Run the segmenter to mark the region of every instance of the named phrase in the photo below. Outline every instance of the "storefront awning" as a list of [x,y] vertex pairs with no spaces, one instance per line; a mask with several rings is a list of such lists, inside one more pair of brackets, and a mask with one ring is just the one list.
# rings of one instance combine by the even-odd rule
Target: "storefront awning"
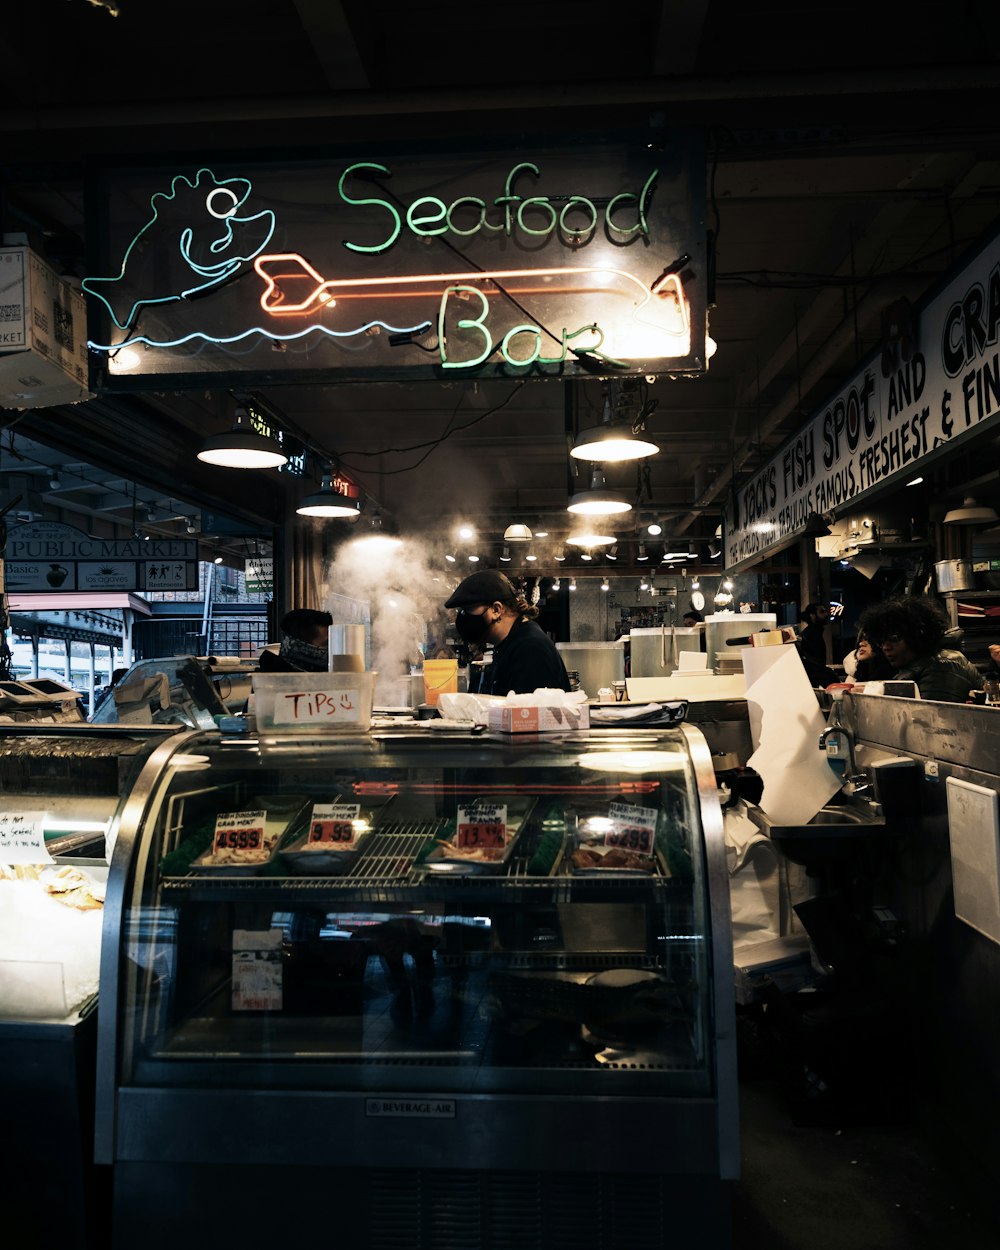
[[14,594],[8,595],[8,608],[11,613],[21,613],[63,611],[95,611],[117,609],[130,609],[143,616],[152,616],[152,606],[139,596],[127,591],[103,591],[105,592],[49,593],[43,592]]

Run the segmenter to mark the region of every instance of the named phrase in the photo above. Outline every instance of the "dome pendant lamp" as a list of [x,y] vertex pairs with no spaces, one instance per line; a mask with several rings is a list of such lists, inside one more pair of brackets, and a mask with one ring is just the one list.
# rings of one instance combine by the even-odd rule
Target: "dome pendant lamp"
[[262,469],[278,467],[287,463],[289,458],[276,439],[257,432],[250,424],[245,408],[239,407],[235,411],[233,428],[228,432],[209,437],[198,454],[198,459],[215,466],[239,469]]
[[599,468],[594,468],[589,489],[575,493],[571,496],[567,510],[571,513],[588,516],[606,516],[620,514],[631,511],[632,505],[622,494],[607,489],[603,473]]
[[324,472],[320,490],[307,495],[296,508],[297,514],[305,516],[340,519],[351,521],[357,521],[361,513],[361,499],[353,499],[334,490],[332,484],[332,474],[329,470]]

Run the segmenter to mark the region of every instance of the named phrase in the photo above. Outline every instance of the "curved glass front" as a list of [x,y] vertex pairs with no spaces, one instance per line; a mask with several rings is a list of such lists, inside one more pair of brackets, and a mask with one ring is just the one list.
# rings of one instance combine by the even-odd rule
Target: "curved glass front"
[[186,735],[152,784],[129,859],[119,963],[120,1083],[137,1087],[512,1092],[704,1095],[712,1093],[711,944],[705,851],[696,778],[684,732],[675,730],[518,741],[418,732],[350,739],[293,738],[229,743],[212,734]]

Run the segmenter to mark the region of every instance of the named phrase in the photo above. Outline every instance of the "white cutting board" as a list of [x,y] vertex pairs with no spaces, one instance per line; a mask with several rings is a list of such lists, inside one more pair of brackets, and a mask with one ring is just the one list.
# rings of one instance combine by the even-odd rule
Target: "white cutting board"
[[635,702],[654,702],[661,703],[677,701],[699,702],[738,699],[745,698],[746,685],[744,675],[741,673],[723,676],[694,676],[627,678],[626,684],[629,700]]

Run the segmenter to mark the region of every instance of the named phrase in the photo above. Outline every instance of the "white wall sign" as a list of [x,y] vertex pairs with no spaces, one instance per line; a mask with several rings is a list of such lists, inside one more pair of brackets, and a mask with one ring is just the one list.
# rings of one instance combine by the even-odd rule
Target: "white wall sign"
[[992,239],[940,292],[915,311],[916,334],[905,355],[902,342],[890,376],[883,377],[879,355],[871,359],[752,479],[735,492],[723,511],[725,568],[736,572],[784,546],[804,528],[810,513],[834,512],[894,480],[902,482],[919,472],[921,462],[969,435],[1000,421],[1000,234]]

